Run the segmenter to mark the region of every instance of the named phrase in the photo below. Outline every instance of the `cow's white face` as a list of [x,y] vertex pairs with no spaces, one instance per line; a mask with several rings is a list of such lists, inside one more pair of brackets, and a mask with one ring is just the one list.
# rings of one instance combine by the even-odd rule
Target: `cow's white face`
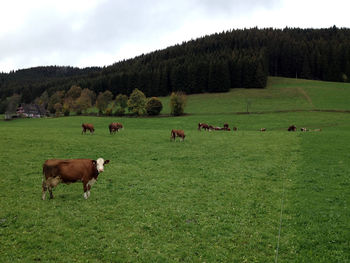
[[110,163],[109,162],[109,160],[106,160],[106,161],[102,158],[98,158],[96,161],[96,167],[98,172],[100,173],[104,171],[104,164]]

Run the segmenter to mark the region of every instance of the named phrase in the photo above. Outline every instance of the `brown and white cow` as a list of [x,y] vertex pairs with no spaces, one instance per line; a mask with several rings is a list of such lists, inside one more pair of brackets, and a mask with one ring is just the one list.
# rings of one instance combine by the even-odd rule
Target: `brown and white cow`
[[173,139],[175,142],[176,137],[182,138],[181,139],[181,141],[184,141],[184,139],[186,135],[185,135],[183,130],[174,130],[174,128],[171,132],[171,135],[170,139]]
[[204,123],[198,123],[198,129],[200,132],[202,128],[203,129],[209,131],[210,131],[210,126],[208,124]]
[[83,133],[86,134],[86,131],[89,130],[91,134],[93,134],[95,129],[94,128],[93,124],[85,123],[83,123],[82,126],[82,135]]
[[266,130],[266,128],[261,128],[260,130],[261,132],[265,132]]
[[288,131],[297,131],[297,127],[294,125],[292,125],[288,127]]
[[111,134],[119,131],[119,129],[123,129],[123,125],[120,123],[111,123],[109,126],[110,135]]
[[307,128],[302,127],[300,130],[303,132],[309,131],[307,129]]
[[42,194],[42,199],[45,200],[46,196],[46,191],[49,190],[50,198],[53,198],[52,189],[60,183],[65,183],[67,184],[77,182],[79,181],[83,183],[84,194],[84,198],[87,199],[90,195],[90,190],[92,186],[96,181],[100,173],[104,171],[104,165],[110,162],[102,158],[98,158],[97,160],[85,159],[68,159],[64,160],[58,159],[50,159],[44,162],[43,167]]

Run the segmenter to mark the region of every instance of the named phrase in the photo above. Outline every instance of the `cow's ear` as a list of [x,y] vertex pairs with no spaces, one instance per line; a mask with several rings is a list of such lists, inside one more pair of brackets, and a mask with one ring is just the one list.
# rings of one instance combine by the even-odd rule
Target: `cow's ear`
[[111,160],[106,160],[105,159],[104,164],[108,164],[110,161]]
[[92,160],[92,164],[94,165],[98,165],[97,164],[96,160]]

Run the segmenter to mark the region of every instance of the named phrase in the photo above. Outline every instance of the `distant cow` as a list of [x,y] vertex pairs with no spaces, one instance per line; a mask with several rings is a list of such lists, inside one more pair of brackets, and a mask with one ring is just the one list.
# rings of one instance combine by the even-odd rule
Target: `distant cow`
[[229,124],[225,123],[224,125],[224,129],[227,130],[229,129]]
[[171,132],[171,135],[170,139],[173,139],[175,142],[176,137],[182,138],[181,139],[181,141],[184,141],[184,139],[186,135],[185,135],[183,130],[174,130],[174,128]]
[[237,131],[238,130],[237,127],[233,127],[232,129],[233,131]]
[[307,128],[301,128],[302,133],[303,132],[306,132],[307,130]]
[[288,131],[296,131],[297,129],[298,128],[294,125],[292,125],[288,127]]
[[99,173],[104,172],[104,164],[109,163],[109,160],[105,160],[102,158],[96,160],[86,159],[69,159],[65,160],[53,159],[47,160],[43,165],[43,170],[42,193],[42,199],[45,200],[46,196],[46,191],[49,190],[50,198],[53,198],[52,189],[60,183],[64,183],[68,184],[80,181],[83,183],[84,194],[84,198],[87,199],[90,195],[90,190],[92,186],[96,181],[98,177]]
[[209,125],[205,123],[198,123],[198,130],[200,131],[202,129],[206,130],[210,130]]
[[123,125],[120,123],[111,123],[109,126],[110,135],[111,134],[119,131],[119,129],[123,129]]
[[82,135],[83,133],[86,134],[86,131],[89,130],[91,134],[93,134],[95,129],[94,128],[93,124],[85,123],[83,123],[82,126]]
[[265,132],[266,130],[266,128],[261,128],[260,130],[261,132]]

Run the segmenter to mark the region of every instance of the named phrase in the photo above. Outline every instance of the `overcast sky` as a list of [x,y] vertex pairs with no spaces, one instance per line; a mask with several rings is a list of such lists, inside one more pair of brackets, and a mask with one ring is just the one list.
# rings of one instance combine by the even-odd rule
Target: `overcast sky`
[[333,26],[350,28],[350,21],[349,16],[350,0],[212,0],[129,0],[125,1],[117,0],[0,0],[0,72],[4,72],[31,67],[52,65],[85,67],[92,66],[107,66],[123,59],[132,58],[138,55],[160,49],[213,33],[231,29],[256,27],[261,28],[268,27],[279,28],[290,27],[313,28],[327,28]]

